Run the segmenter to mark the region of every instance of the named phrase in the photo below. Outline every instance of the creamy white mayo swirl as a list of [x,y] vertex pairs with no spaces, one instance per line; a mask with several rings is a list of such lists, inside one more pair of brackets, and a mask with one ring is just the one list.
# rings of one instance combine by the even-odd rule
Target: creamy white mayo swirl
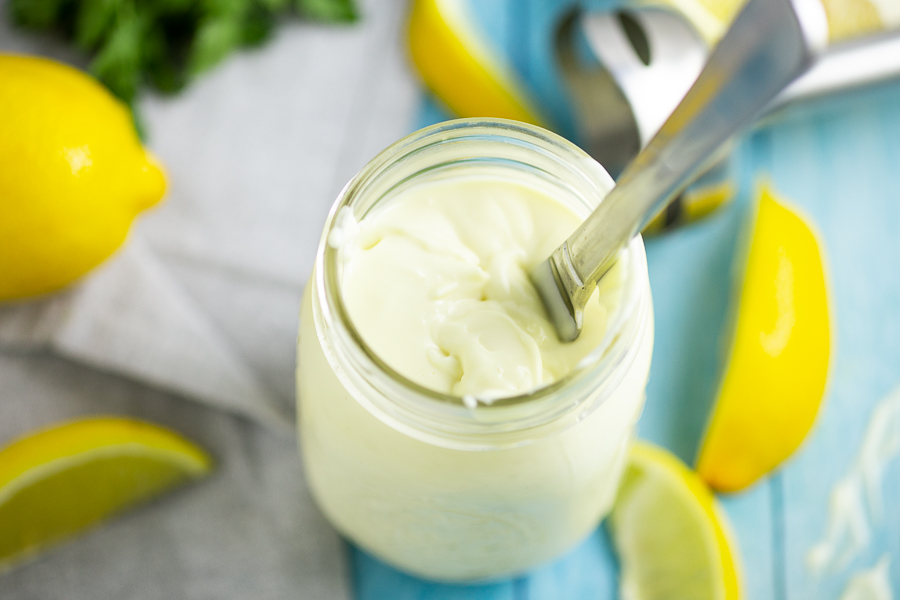
[[574,212],[539,189],[493,175],[449,178],[403,190],[386,208],[366,217],[357,225],[342,214],[328,242],[343,249],[342,296],[352,321],[370,348],[397,372],[427,388],[465,398],[468,406],[530,391],[563,378],[602,341],[610,314],[621,299],[621,265],[604,278],[602,289],[594,294],[585,312],[584,330],[576,342],[565,344],[558,340],[527,273],[567,237],[582,221]]

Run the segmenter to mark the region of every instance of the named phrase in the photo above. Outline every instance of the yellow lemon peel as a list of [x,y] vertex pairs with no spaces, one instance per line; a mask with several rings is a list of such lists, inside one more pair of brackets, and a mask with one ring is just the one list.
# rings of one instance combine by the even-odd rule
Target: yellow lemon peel
[[508,66],[492,52],[475,30],[466,9],[465,0],[414,0],[408,27],[408,40],[411,57],[423,81],[433,93],[460,117],[490,117],[511,119],[544,126],[543,121]]
[[885,28],[880,14],[875,5],[868,0],[821,0],[826,13],[829,29],[829,41],[836,42],[878,32]]
[[210,457],[201,449],[174,433],[158,426],[123,418],[103,417],[67,423],[27,435],[0,450],[0,570],[85,529],[112,515],[208,473],[212,465]]
[[[632,5],[638,8],[660,8],[676,12],[681,15],[691,24],[708,46],[713,47],[719,41],[747,0],[632,0]],[[827,18],[830,42],[838,42],[887,30],[889,22],[879,9],[878,5],[868,0],[821,0]]]
[[831,324],[825,271],[817,237],[805,219],[776,198],[769,188],[763,188],[760,194],[738,302],[731,353],[698,457],[697,471],[710,486],[720,491],[736,491],[745,488],[773,469],[793,453],[812,427],[825,389],[830,360]]
[[694,28],[703,40],[711,47],[715,45],[724,34],[744,4],[747,0],[632,0],[635,7],[642,8],[660,8],[681,14]]
[[3,132],[0,136],[0,246],[0,301],[25,298],[55,291],[71,283],[108,257],[121,245],[136,214],[161,200],[165,190],[165,179],[159,163],[143,149],[137,137],[127,107],[93,79],[75,69],[47,59],[0,54],[0,111],[4,116]]

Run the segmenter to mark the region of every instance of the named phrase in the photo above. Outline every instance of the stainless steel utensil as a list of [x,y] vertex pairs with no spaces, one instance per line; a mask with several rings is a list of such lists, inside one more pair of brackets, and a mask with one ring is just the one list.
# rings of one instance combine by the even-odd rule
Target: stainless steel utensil
[[624,170],[616,186],[588,218],[549,258],[534,269],[531,276],[560,339],[567,342],[576,339],[581,332],[584,307],[598,281],[612,265],[618,252],[650,219],[670,202],[733,134],[752,123],[755,117],[787,86],[810,67],[814,57],[826,46],[828,31],[825,13],[818,0],[749,0],[717,46],[689,91],[648,144]]
[[[615,178],[649,141],[681,100],[699,74],[709,53],[708,45],[684,15],[659,8],[641,8],[622,12],[587,12],[577,9],[561,21],[555,37],[557,59],[577,114],[580,144]],[[776,116],[779,108],[797,101],[900,76],[900,29],[895,29],[829,46],[810,69],[774,98],[764,111],[766,117]],[[578,45],[596,58],[596,62],[577,56]]]

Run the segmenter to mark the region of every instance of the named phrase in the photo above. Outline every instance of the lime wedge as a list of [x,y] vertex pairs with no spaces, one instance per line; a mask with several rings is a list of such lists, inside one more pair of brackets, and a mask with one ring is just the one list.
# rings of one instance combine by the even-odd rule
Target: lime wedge
[[154,425],[121,418],[99,418],[69,423],[31,434],[0,450],[0,570],[55,543],[73,535],[124,509],[146,501],[185,482],[201,477],[211,470],[211,460],[206,453],[174,433]]
[[620,560],[621,574],[620,580],[621,596],[624,600],[735,600],[740,597],[736,564],[737,558],[736,545],[730,540],[726,518],[713,495],[699,477],[668,452],[648,444],[638,443],[634,448],[614,506],[610,521],[614,543]]

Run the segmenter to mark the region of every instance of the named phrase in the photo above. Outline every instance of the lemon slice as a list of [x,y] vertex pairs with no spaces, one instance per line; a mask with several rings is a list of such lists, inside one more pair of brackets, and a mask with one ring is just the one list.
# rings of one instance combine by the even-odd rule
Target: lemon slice
[[712,494],[699,477],[668,452],[640,441],[634,446],[610,519],[611,531],[621,567],[620,584],[621,597],[625,600],[734,600],[740,597],[736,547],[733,543],[727,518]]
[[466,7],[466,0],[414,0],[408,28],[408,42],[413,62],[424,82],[438,98],[460,117],[487,117],[504,118],[542,125],[542,120],[508,65],[493,52],[474,28]]
[[22,438],[0,451],[0,569],[80,531],[112,514],[156,496],[182,483],[205,475],[211,468],[211,460],[205,452],[172,432],[150,424],[119,418],[97,418],[57,426]]
[[773,469],[797,448],[812,426],[824,393],[829,366],[831,339],[830,313],[823,261],[816,235],[802,217],[777,199],[770,190],[764,188],[761,192],[738,305],[731,354],[699,454],[697,469],[702,478],[714,489],[730,492],[743,489]]

